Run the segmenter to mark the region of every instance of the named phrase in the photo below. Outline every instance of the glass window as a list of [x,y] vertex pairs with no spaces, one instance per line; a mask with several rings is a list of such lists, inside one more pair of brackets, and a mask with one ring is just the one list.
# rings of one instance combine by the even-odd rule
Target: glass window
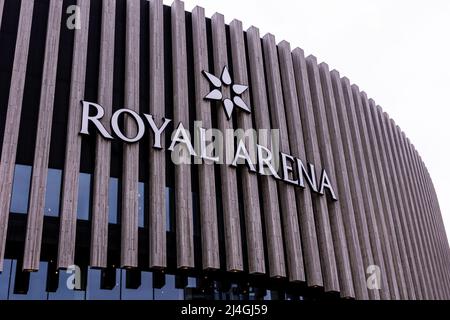
[[73,278],[69,279],[73,274],[74,272],[63,270],[58,271],[59,280],[58,281],[58,288],[56,292],[48,292],[48,300],[85,300],[85,291],[70,289],[67,284],[68,280],[72,281]]
[[31,175],[32,167],[23,165],[15,165],[14,177],[13,184],[11,202],[11,206],[10,211],[14,213],[22,213],[26,214],[28,209],[29,194],[30,190]]
[[135,289],[130,289],[126,288],[126,270],[121,270],[122,274],[121,278],[122,294],[121,300],[153,300],[153,280],[151,272],[141,272],[141,284],[139,288]]
[[86,298],[88,300],[120,300],[120,269],[115,269],[116,275],[116,283],[113,289],[101,289],[101,284],[102,270],[89,268],[88,275]]
[[271,290],[267,290],[267,293],[265,297],[264,296],[264,300],[273,300],[272,297],[273,293],[275,297],[276,296],[276,292]]
[[175,288],[175,276],[173,275],[166,275],[165,280],[166,278],[166,282],[164,287],[160,289],[154,289],[154,299],[157,300],[183,300],[184,298],[184,290]]
[[39,267],[39,272],[30,272],[30,275],[28,291],[26,294],[14,294],[14,286],[17,264],[17,260],[13,260],[12,266],[10,291],[9,296],[9,300],[46,300],[47,298],[46,286],[47,274],[47,262],[41,261]]
[[55,216],[55,217],[59,216],[59,211],[61,191],[62,171],[57,169],[48,169],[47,179],[46,194],[44,214],[48,216]]
[[196,292],[196,288],[197,286],[196,281],[197,283],[196,278],[190,277],[188,277],[188,282],[186,287],[184,290],[184,299],[187,300],[192,300],[199,295]]
[[172,223],[172,221],[174,221],[173,217],[174,211],[174,196],[173,189],[166,186],[165,191],[165,197],[166,217],[166,231],[174,231],[175,227]]
[[78,219],[83,220],[89,220],[90,212],[90,193],[91,175],[86,173],[80,173],[79,179],[78,202],[78,206],[77,215]]
[[10,283],[11,267],[12,261],[8,259],[4,259],[4,265],[3,272],[0,273],[0,300],[7,300],[8,298],[9,285]]
[[240,300],[239,289],[237,284],[232,284],[231,287],[231,289],[229,293],[229,300]]
[[113,178],[112,176],[109,180],[109,223],[116,224],[117,224],[118,220],[118,178]]
[[197,282],[196,278],[192,277],[188,277],[188,281],[187,288],[196,288],[197,284]]

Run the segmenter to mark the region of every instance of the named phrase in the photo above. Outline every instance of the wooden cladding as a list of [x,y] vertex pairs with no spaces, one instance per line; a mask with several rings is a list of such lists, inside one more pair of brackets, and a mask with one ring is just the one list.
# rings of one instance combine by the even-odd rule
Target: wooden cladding
[[[165,153],[161,152],[151,152],[149,156],[149,190],[148,197],[150,198],[149,217],[149,240],[150,248],[149,263],[150,267],[162,268],[167,266],[166,251],[166,204],[165,200],[166,172],[160,168],[165,168],[167,159]],[[149,57],[150,65],[149,73],[150,79],[150,85],[149,96],[150,100],[149,111],[155,118],[156,123],[161,127],[165,112],[164,81],[165,72],[164,67],[164,48],[164,32],[163,9],[162,0],[149,2],[150,47]],[[165,147],[164,140],[161,147]]]
[[[60,121],[54,111],[65,108],[67,116],[62,157],[62,182],[57,247],[57,268],[67,268],[76,263],[77,250],[89,250],[89,266],[106,269],[113,263],[128,268],[219,270],[253,275],[279,283],[299,283],[347,298],[366,299],[450,299],[449,248],[436,193],[426,166],[407,137],[386,113],[346,78],[311,56],[283,41],[277,44],[273,34],[261,35],[255,26],[244,31],[240,21],[234,20],[227,26],[223,15],[215,14],[209,20],[200,6],[186,14],[182,1],[175,1],[171,7],[164,7],[162,0],[103,0],[97,8],[92,1],[79,0],[80,26],[72,31],[74,40],[61,39],[66,27],[66,3],[61,0],[49,0],[36,130],[23,131],[22,116],[30,108],[23,98],[27,93],[30,44],[36,1],[22,0],[18,17],[7,104],[0,106],[5,112],[0,168],[0,271],[11,240],[8,228],[16,162],[20,164],[19,137],[26,132],[28,139],[34,141],[30,163],[32,169],[22,267],[24,271],[37,271],[47,239],[44,226],[46,193],[52,151],[50,145]],[[281,179],[253,173],[242,165],[212,164],[190,156],[182,149],[176,154],[167,151],[171,132],[167,129],[161,140],[162,150],[153,148],[154,134],[140,144],[117,144],[99,136],[81,137],[81,101],[92,95],[105,110],[103,125],[110,132],[108,120],[116,108],[126,108],[134,112],[151,114],[157,127],[161,127],[167,118],[171,118],[171,130],[181,123],[191,132],[194,120],[202,121],[202,128],[235,129],[278,129],[279,141],[257,141],[268,147],[278,142],[280,153],[300,159],[309,175],[319,182],[325,169],[337,199],[333,200],[328,191],[321,195],[313,184],[300,187],[283,181],[285,172],[277,172]],[[213,74],[225,82],[220,88],[223,97],[233,99],[232,83],[249,86],[240,96],[251,112],[235,107],[229,119],[221,101],[204,100],[212,88],[203,71]],[[92,176],[88,239],[77,239],[80,171],[88,171]],[[72,67],[66,80],[59,77],[59,60],[70,47]],[[111,232],[110,200],[117,200],[119,232]],[[122,120],[125,134],[133,138],[137,132],[136,122],[126,114]],[[56,87],[67,81],[67,106],[58,104]],[[0,0],[0,32],[4,32],[5,15],[11,10],[9,1]],[[116,195],[110,194],[111,176],[119,181]],[[225,145],[223,155],[231,154],[236,145]],[[247,136],[243,141],[249,151],[254,148]],[[231,79],[223,80],[225,67]],[[143,194],[139,184],[146,184]],[[97,72],[96,80],[88,77]],[[91,66],[98,62],[94,73]]]
[[[192,216],[193,209],[192,198],[191,175],[191,169],[186,158],[186,150],[181,150],[182,154],[180,154],[179,164],[175,164],[175,196],[176,230],[177,268],[190,268],[194,267],[193,217]],[[173,85],[173,95],[174,123],[189,123],[189,113],[187,63],[186,30],[184,4],[180,1],[174,1],[171,8],[172,51]]]
[[[98,136],[96,140],[95,165],[94,176],[93,199],[92,224],[90,258],[90,265],[95,267],[106,268],[107,264],[108,230],[109,208],[109,185],[111,150],[111,146],[110,142]],[[98,86],[98,103],[105,107],[105,113],[106,117],[110,118],[112,114],[114,50],[110,50],[114,47],[115,40],[114,38],[115,22],[115,6],[114,1],[102,1],[102,16],[99,75]],[[108,128],[110,124],[105,124]]]

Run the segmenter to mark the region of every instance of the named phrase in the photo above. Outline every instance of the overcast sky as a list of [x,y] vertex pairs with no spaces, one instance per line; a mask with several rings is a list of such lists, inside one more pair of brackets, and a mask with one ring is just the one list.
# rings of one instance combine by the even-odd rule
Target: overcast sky
[[[285,40],[291,43],[292,48],[297,46],[304,49],[306,55],[312,54],[316,56],[319,62],[323,61],[356,84],[378,103],[405,132],[421,155],[427,166],[437,191],[448,236],[450,239],[450,124],[448,120],[450,116],[450,101],[448,95],[450,91],[450,1],[446,0],[419,1],[415,0],[288,0],[189,0],[184,2],[186,10],[190,11],[197,5],[205,8],[206,16],[211,17],[215,12],[224,13],[226,24],[235,18],[242,21],[245,29],[253,25],[260,29],[261,36],[268,32],[273,33],[278,41]],[[171,4],[171,0],[163,0],[167,4]]]

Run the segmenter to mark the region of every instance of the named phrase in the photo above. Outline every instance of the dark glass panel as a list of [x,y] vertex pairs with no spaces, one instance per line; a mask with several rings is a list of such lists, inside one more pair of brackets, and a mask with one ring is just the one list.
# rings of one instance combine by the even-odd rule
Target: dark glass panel
[[173,275],[166,275],[166,282],[164,287],[160,289],[154,289],[154,299],[157,300],[183,300],[184,298],[184,290],[182,289],[176,289],[175,286],[175,276]]
[[10,291],[9,294],[9,300],[46,300],[47,298],[46,286],[47,274],[47,262],[41,260],[39,267],[39,272],[31,272],[30,274],[28,290],[26,294],[14,294],[14,284],[16,276],[17,260],[13,260],[12,266]]
[[31,175],[32,167],[24,165],[15,165],[14,177],[13,184],[11,200],[11,204],[10,211],[16,213],[21,213],[26,214],[28,209],[28,205],[30,188]]
[[120,269],[116,269],[116,285],[111,289],[101,289],[101,283],[102,271],[99,269],[93,269],[89,268],[88,275],[86,298],[88,300],[120,300]]
[[109,223],[116,224],[117,224],[118,214],[118,179],[116,178],[110,178],[109,181]]
[[90,212],[90,200],[91,194],[90,190],[91,182],[91,175],[86,173],[80,173],[79,178],[79,183],[78,202],[77,217],[81,220],[89,220]]
[[60,199],[61,191],[62,171],[58,169],[48,169],[46,193],[45,206],[44,214],[47,216],[52,216],[56,217],[59,216]]
[[47,295],[49,300],[85,300],[85,291],[70,289],[73,282],[73,277],[76,275],[71,271],[61,270],[57,272],[59,276],[58,284],[58,288],[55,292],[51,292]]
[[11,267],[12,261],[8,259],[5,259],[4,263],[3,272],[0,273],[0,300],[7,300],[8,298],[9,285],[10,283]]
[[122,277],[121,281],[122,289],[122,295],[121,300],[153,300],[153,285],[152,281],[153,281],[151,272],[141,272],[141,285],[136,289],[130,289],[126,288],[126,270],[122,270]]

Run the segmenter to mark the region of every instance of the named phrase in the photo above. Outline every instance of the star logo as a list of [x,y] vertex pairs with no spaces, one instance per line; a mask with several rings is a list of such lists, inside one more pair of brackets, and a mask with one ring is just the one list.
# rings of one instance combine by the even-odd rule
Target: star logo
[[[227,67],[225,66],[223,69],[220,79],[212,74],[205,71],[202,72],[208,80],[215,88],[203,98],[209,100],[222,101],[228,120],[230,120],[232,115],[233,110],[235,106],[247,112],[250,112],[250,108],[246,104],[240,96],[243,92],[244,93],[249,87],[241,84],[233,84],[232,80]],[[224,97],[221,90],[222,86],[231,86],[232,97]]]

